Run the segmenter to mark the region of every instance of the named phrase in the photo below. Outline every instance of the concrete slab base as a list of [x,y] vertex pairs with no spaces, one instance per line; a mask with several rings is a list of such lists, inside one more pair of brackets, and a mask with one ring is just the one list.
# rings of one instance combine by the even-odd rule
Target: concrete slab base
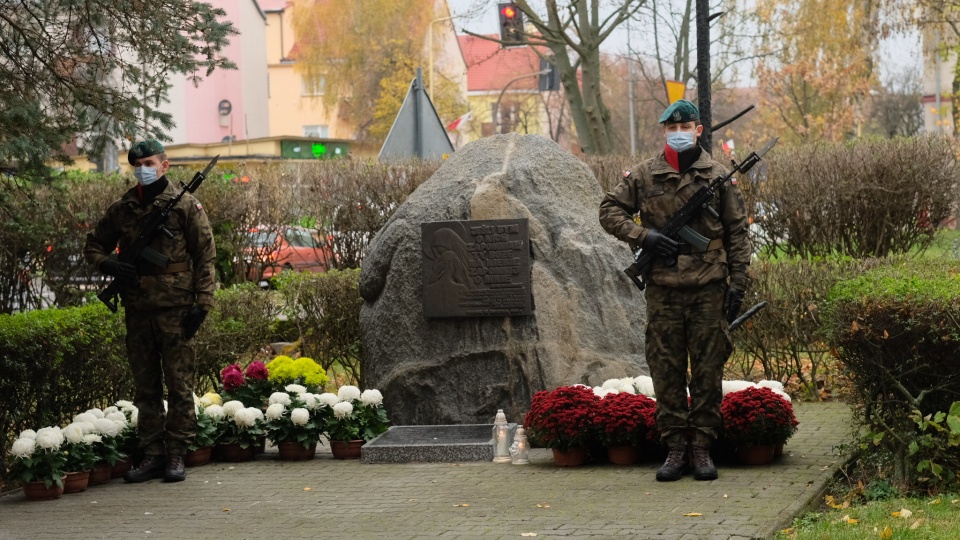
[[[492,434],[493,424],[466,424],[464,425],[439,425],[393,426],[383,433],[365,444],[361,450],[361,463],[453,462],[476,461],[493,461],[494,451]],[[511,442],[517,425],[512,422],[509,426]]]

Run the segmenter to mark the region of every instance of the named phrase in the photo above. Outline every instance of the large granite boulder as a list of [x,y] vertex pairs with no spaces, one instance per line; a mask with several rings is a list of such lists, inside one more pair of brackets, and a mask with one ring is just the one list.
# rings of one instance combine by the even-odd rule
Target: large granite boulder
[[[589,167],[545,137],[509,134],[480,139],[459,150],[399,208],[366,250],[360,278],[360,293],[365,302],[361,312],[364,386],[381,390],[393,424],[438,424],[491,423],[498,408],[504,409],[509,421],[522,422],[534,392],[574,383],[597,385],[609,378],[649,373],[643,356],[645,299],[622,271],[632,259],[628,248],[604,231],[598,223],[598,207],[603,194]],[[532,316],[424,318],[422,303],[421,224],[425,222],[527,218],[531,255]]]

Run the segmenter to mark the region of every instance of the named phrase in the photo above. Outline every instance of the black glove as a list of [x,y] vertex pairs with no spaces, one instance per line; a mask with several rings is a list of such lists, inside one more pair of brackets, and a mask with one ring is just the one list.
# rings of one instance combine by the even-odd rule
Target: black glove
[[191,339],[197,332],[204,321],[208,313],[207,310],[200,306],[192,306],[184,316],[181,322],[181,327],[183,331],[183,338],[187,340]]
[[139,281],[139,277],[135,266],[131,264],[108,258],[101,263],[100,268],[101,272],[119,279],[123,283],[132,285],[136,285]]
[[674,240],[661,234],[655,229],[649,229],[641,245],[644,250],[653,251],[662,257],[667,258],[675,257],[678,253],[678,243]]
[[742,302],[745,296],[745,291],[730,287],[727,291],[724,300],[724,315],[728,323],[732,323],[737,317],[740,311]]

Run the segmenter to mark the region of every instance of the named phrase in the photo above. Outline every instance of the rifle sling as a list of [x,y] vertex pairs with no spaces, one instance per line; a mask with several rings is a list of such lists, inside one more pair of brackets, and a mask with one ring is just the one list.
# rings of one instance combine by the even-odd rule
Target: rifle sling
[[[700,253],[701,251],[697,250],[696,247],[688,243],[681,241],[678,247],[678,253],[683,254]],[[710,241],[705,252],[719,249],[723,247],[723,241],[721,237]]]
[[151,264],[146,264],[139,267],[137,273],[140,275],[152,275],[169,274],[187,271],[191,270],[191,265],[189,261],[169,263],[164,269]]

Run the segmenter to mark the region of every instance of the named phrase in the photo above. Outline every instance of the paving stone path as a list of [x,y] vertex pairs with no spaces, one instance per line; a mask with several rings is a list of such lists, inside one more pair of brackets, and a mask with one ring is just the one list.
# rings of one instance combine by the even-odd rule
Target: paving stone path
[[270,449],[252,462],[234,464],[218,463],[189,469],[186,482],[168,485],[158,480],[134,485],[117,480],[48,502],[28,502],[18,490],[0,497],[0,539],[257,539],[332,539],[525,538],[628,538],[669,540],[738,539],[769,538],[821,499],[827,483],[841,464],[835,446],[850,440],[850,410],[842,403],[794,403],[800,427],[779,461],[766,467],[721,466],[719,480],[699,483],[688,477],[673,483],[657,483],[653,477],[659,463],[648,461],[636,466],[591,465],[577,468],[556,468],[548,450],[532,450],[530,466],[481,462],[456,463],[368,464],[333,459],[325,446],[312,462],[281,462]]

